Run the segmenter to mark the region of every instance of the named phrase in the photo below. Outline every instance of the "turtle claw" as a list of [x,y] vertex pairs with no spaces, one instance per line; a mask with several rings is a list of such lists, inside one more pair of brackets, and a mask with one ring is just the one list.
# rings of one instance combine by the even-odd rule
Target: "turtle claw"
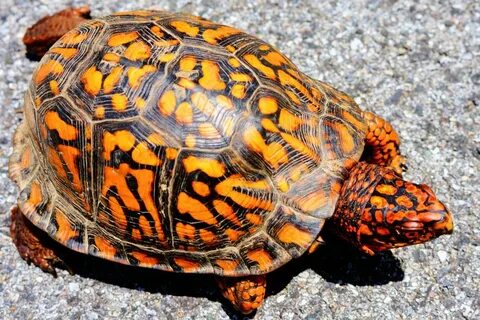
[[402,177],[404,172],[405,173],[408,170],[406,158],[402,155],[398,154],[391,160],[391,162],[388,167],[390,167],[398,176]]

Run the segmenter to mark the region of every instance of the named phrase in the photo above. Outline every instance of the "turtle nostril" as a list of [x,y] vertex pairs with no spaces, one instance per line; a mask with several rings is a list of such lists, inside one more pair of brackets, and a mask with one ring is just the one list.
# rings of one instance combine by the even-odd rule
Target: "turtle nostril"
[[434,225],[433,224],[433,229],[435,230],[438,235],[446,234],[450,234],[453,232],[454,224],[453,226],[453,221],[451,213],[447,211],[443,216],[443,219],[436,221]]

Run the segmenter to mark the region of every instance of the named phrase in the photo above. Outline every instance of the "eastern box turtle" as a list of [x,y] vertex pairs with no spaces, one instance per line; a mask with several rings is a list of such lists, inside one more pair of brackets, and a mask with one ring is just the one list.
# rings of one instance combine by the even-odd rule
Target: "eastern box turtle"
[[304,74],[287,58],[270,45],[242,31],[190,15],[157,11],[135,11],[119,13],[85,22],[67,33],[49,49],[34,73],[24,104],[25,119],[16,132],[9,174],[21,189],[17,208],[12,211],[11,234],[23,258],[54,274],[57,257],[53,250],[44,246],[26,218],[56,241],[73,250],[125,264],[176,272],[214,274],[224,295],[241,312],[248,313],[258,308],[265,297],[266,274],[322,244],[320,233],[324,224],[345,240],[369,254],[388,249],[424,242],[453,230],[451,214],[427,186],[404,181],[401,177],[405,161],[399,150],[399,136],[388,122],[372,113],[362,111],[349,96]]

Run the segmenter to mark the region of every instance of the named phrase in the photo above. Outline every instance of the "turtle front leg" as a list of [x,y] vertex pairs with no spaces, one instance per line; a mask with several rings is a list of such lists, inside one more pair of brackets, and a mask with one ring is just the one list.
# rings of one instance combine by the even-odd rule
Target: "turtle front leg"
[[63,264],[62,260],[57,256],[53,250],[46,245],[46,239],[41,235],[39,230],[30,222],[27,219],[23,214],[18,207],[13,207],[11,214],[11,218],[10,233],[14,243],[21,257],[28,263],[32,263],[40,268],[45,272],[49,273],[56,277],[57,276],[55,268],[56,265]]
[[230,301],[237,310],[244,314],[250,314],[260,307],[264,300],[266,289],[266,275],[254,275],[256,276],[236,277],[218,277],[216,280],[224,297]]
[[389,122],[370,112],[365,112],[363,113],[367,126],[367,130],[365,142],[366,146],[363,158],[367,162],[390,168],[401,176],[403,172],[407,169],[405,157],[401,155],[399,148],[400,144],[400,140],[397,133]]

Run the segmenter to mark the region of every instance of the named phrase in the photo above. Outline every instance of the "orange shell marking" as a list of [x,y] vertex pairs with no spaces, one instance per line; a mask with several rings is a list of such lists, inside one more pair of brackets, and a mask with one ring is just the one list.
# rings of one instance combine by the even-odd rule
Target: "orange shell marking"
[[285,243],[292,243],[297,245],[301,247],[305,247],[313,241],[312,235],[308,232],[300,230],[295,226],[291,224],[287,223],[279,230],[277,235],[279,240]]
[[64,44],[70,45],[74,45],[79,43],[83,41],[87,38],[88,35],[86,34],[81,34],[77,30],[69,32],[62,37],[59,41]]
[[150,48],[145,42],[141,41],[137,41],[129,45],[127,49],[124,54],[125,58],[129,59],[133,61],[142,60],[148,59],[149,58],[151,54],[151,50]]
[[78,51],[78,49],[74,48],[65,48],[57,47],[50,50],[51,53],[55,53],[61,55],[63,58],[68,60],[69,59],[76,55],[76,54]]
[[120,112],[125,111],[127,108],[128,102],[128,98],[123,94],[114,94],[112,97],[112,101],[113,109]]
[[110,196],[109,199],[109,206],[113,215],[115,223],[118,228],[124,232],[126,231],[127,225],[127,218],[121,206],[115,197]]
[[109,38],[108,43],[109,46],[118,46],[123,44],[128,43],[138,38],[138,33],[134,31],[133,32],[119,33],[113,35]]
[[60,242],[65,244],[67,241],[73,238],[78,236],[78,232],[74,229],[73,229],[71,224],[67,217],[61,211],[57,210],[55,213],[55,218],[58,225],[58,229],[55,235],[55,236]]
[[219,266],[219,267],[225,271],[232,271],[236,269],[239,263],[233,260],[219,259],[217,260],[215,260],[214,263]]
[[265,270],[269,268],[272,264],[272,258],[268,252],[263,249],[257,249],[250,251],[247,253],[247,257],[251,260],[255,261],[258,265],[260,270]]
[[115,255],[116,251],[117,251],[115,247],[110,244],[107,240],[101,237],[97,236],[94,237],[95,244],[102,255],[110,259],[112,259]]
[[276,99],[272,97],[263,97],[259,100],[258,104],[260,112],[264,114],[272,114],[277,112],[278,106]]
[[84,86],[85,91],[91,95],[93,96],[97,95],[100,91],[102,86],[102,82],[103,76],[101,72],[97,70],[95,66],[91,66],[93,67],[88,68],[81,77],[81,79],[80,79]]
[[163,93],[158,102],[158,106],[161,113],[168,116],[169,115],[174,111],[176,104],[176,98],[175,93],[172,89]]
[[157,166],[161,164],[162,163],[161,159],[159,159],[155,153],[150,150],[144,142],[142,142],[136,146],[132,153],[132,159],[137,162],[137,163],[146,165]]
[[[140,210],[140,206],[136,198],[133,194],[128,186],[124,176],[128,173],[128,168],[122,167],[123,170],[118,170],[108,167],[104,167],[104,184],[102,189],[102,193],[105,197],[109,189],[113,186],[117,187],[117,192],[119,196],[122,200],[127,208],[137,211]],[[127,172],[122,172],[126,170]]]
[[187,172],[190,173],[196,170],[200,170],[204,172],[208,175],[213,178],[219,178],[225,174],[225,168],[224,164],[215,159],[203,158],[199,158],[192,156],[183,159],[183,164]]
[[63,145],[58,145],[57,147],[64,160],[66,165],[67,165],[68,169],[73,176],[72,187],[79,192],[81,192],[83,188],[78,169],[77,164],[77,158],[81,155],[80,150],[75,147],[71,146]]
[[105,79],[103,83],[104,94],[110,94],[118,83],[121,77],[123,72],[123,68],[119,66],[117,66],[112,69],[110,73]]
[[273,210],[273,203],[266,199],[257,198],[251,195],[242,193],[236,190],[255,189],[265,191],[271,191],[269,185],[265,180],[253,181],[248,181],[243,177],[239,175],[233,175],[218,184],[215,188],[218,194],[229,197],[238,204],[243,207],[248,209],[252,209],[259,208],[265,210]]
[[132,256],[139,261],[140,265],[151,266],[152,266],[159,263],[158,259],[151,257],[144,253],[135,251],[131,253]]
[[29,196],[28,203],[35,207],[36,206],[42,202],[43,198],[40,186],[39,185],[37,182],[33,182],[31,186],[30,194]]
[[155,66],[149,65],[144,65],[144,66],[140,68],[132,67],[128,68],[127,72],[128,78],[128,84],[134,89],[139,87],[142,79],[144,77],[149,73],[155,72],[157,70]]
[[175,264],[176,264],[182,268],[184,272],[192,272],[196,270],[200,267],[200,263],[198,263],[198,262],[186,259],[185,258],[175,257],[174,260]]
[[210,190],[207,184],[204,183],[200,181],[193,181],[192,183],[192,187],[195,192],[200,195],[204,197],[208,196],[210,194]]
[[113,133],[107,132],[104,133],[103,140],[104,156],[105,160],[109,161],[111,157],[111,152],[118,146],[121,150],[126,152],[132,149],[135,143],[135,138],[132,133],[126,130],[120,130]]
[[216,45],[218,41],[230,36],[236,34],[240,33],[240,31],[234,28],[226,26],[222,26],[216,29],[209,29],[203,32],[203,38],[209,43],[213,45]]
[[255,127],[251,127],[244,131],[243,137],[245,142],[250,149],[255,152],[262,154],[265,161],[269,163],[272,167],[277,168],[283,163],[288,162],[288,157],[287,153],[281,144],[277,142],[273,142],[267,145],[259,131]]
[[45,116],[45,122],[49,130],[56,130],[62,140],[75,140],[78,134],[77,129],[73,126],[67,123],[61,119],[57,112],[53,111],[48,111]]
[[213,215],[205,205],[201,202],[189,196],[185,192],[181,192],[178,196],[177,204],[177,208],[179,212],[183,214],[188,213],[195,219],[202,222],[212,225],[217,223],[217,221]]
[[170,24],[178,31],[186,34],[191,37],[195,37],[198,33],[199,32],[199,28],[191,25],[186,22],[182,21],[172,21]]
[[253,67],[259,71],[267,77],[273,80],[277,79],[273,69],[263,64],[255,55],[251,54],[248,54],[244,56],[244,59]]
[[215,210],[222,216],[226,219],[231,221],[235,223],[236,225],[241,227],[243,225],[242,224],[239,220],[232,207],[225,202],[221,200],[214,200],[213,203]]
[[202,67],[203,77],[199,79],[199,84],[203,87],[208,90],[223,90],[226,88],[226,84],[222,80],[220,76],[220,69],[217,63],[213,61],[205,60],[201,62]]
[[58,75],[60,75],[64,70],[63,66],[58,62],[54,60],[49,60],[41,65],[36,74],[35,77],[34,81],[37,85],[41,83],[45,78],[51,74]]

